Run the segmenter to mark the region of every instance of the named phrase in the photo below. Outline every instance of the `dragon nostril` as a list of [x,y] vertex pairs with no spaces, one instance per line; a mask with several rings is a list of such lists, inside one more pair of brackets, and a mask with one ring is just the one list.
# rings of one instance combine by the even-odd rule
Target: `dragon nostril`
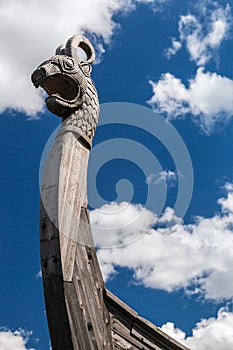
[[31,78],[33,83],[36,85],[38,85],[38,83],[42,78],[46,76],[46,70],[42,67],[40,68],[39,68],[33,73]]

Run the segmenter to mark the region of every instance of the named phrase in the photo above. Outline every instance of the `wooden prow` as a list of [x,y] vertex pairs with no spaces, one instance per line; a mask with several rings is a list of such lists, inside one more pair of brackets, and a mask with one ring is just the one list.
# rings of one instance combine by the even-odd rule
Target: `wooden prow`
[[[41,86],[50,91],[59,90],[58,81],[62,81],[60,92],[51,94],[48,98],[46,103],[50,111],[61,116],[63,121],[47,160],[44,168],[41,189],[40,232],[40,247],[42,272],[46,311],[52,347],[53,350],[102,350],[125,349],[132,350],[136,349],[155,350],[188,350],[158,328],[140,317],[130,308],[112,294],[106,290],[97,257],[92,236],[87,205],[87,169],[90,148],[98,120],[99,112],[98,96],[89,73],[84,68],[85,62],[80,62],[72,56],[73,46],[71,52],[71,56],[66,57],[64,45],[57,50],[56,55],[39,66],[32,76],[32,80],[36,86]],[[66,83],[69,87],[68,92],[63,90]],[[70,90],[72,98],[65,98]],[[76,91],[78,96],[73,98]],[[88,45],[87,39],[84,45]]]

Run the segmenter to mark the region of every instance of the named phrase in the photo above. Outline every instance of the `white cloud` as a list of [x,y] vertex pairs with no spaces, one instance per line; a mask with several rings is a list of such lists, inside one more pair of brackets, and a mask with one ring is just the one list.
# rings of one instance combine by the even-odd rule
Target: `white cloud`
[[36,274],[36,278],[38,279],[42,278],[42,273],[41,268]]
[[215,2],[209,1],[208,3],[202,2],[195,8],[198,8],[198,15],[189,14],[181,16],[178,24],[179,38],[172,38],[172,46],[165,51],[166,56],[169,58],[174,55],[185,45],[192,61],[202,67],[198,68],[194,78],[190,79],[187,87],[183,84],[181,80],[169,73],[165,73],[158,82],[149,81],[153,89],[153,96],[149,102],[153,108],[165,114],[170,118],[184,117],[188,113],[192,114],[194,122],[200,125],[201,129],[209,135],[217,123],[225,123],[233,116],[233,80],[229,78],[216,73],[206,72],[203,66],[216,54],[223,40],[227,39],[231,24],[232,19],[230,7],[228,3],[225,8],[221,7]]
[[[209,218],[200,217],[196,218],[196,222],[192,224],[184,224],[176,218],[172,209],[167,209],[164,214],[159,220],[154,214],[142,207],[130,204],[124,209],[118,212],[117,218],[108,214],[114,208],[124,208],[119,204],[113,203],[106,207],[103,212],[95,210],[91,214],[93,223],[98,222],[98,229],[93,225],[94,238],[103,247],[106,240],[108,248],[112,242],[115,246],[120,241],[120,246],[116,248],[99,249],[98,254],[105,277],[108,278],[117,271],[117,266],[131,268],[135,282],[151,288],[160,289],[170,292],[182,288],[189,294],[197,293],[208,299],[216,300],[229,299],[233,297],[233,206],[233,191],[227,186],[227,196],[219,199],[220,209],[219,213]],[[141,237],[134,241],[129,245],[133,231],[133,237]],[[131,224],[126,224],[130,217]],[[111,231],[106,230],[111,224]],[[156,224],[157,230],[151,227]],[[135,225],[133,221],[135,217]]]
[[226,182],[223,188],[228,191],[231,192],[229,191],[233,191],[233,183],[227,182]]
[[174,186],[177,180],[177,176],[176,172],[169,170],[163,170],[156,175],[154,174],[150,174],[147,179],[147,183],[150,184],[166,184],[171,187]]
[[[224,8],[219,7],[214,10],[207,9],[203,3],[204,9],[202,7],[202,18],[198,18],[195,16],[190,14],[181,16],[178,24],[179,36],[179,40],[175,38],[172,38],[172,46],[165,52],[168,58],[175,54],[185,44],[190,56],[190,59],[198,65],[205,65],[213,56],[219,48],[223,40],[226,39],[230,28],[231,20],[230,14],[231,10],[230,6],[228,5]],[[216,7],[218,4],[210,2],[212,6]]]
[[167,323],[161,326],[161,330],[176,340],[183,344],[184,344],[185,338],[185,332],[184,332],[180,329],[175,327],[175,324],[172,322],[167,322]]
[[181,42],[176,39],[177,38],[172,38],[172,46],[165,51],[165,53],[168,59],[173,55],[175,55],[177,52],[178,51],[182,48],[182,46]]
[[99,247],[111,247],[125,245],[131,243],[143,235],[145,227],[152,226],[157,219],[156,215],[151,212],[147,210],[141,205],[132,205],[126,202],[116,203],[114,202],[109,205],[105,205],[101,208],[95,210],[91,212],[91,224],[93,229],[93,233],[96,245]]
[[218,314],[216,318],[213,317],[208,319],[204,319],[200,321],[192,331],[192,336],[186,337],[185,333],[181,330],[175,327],[173,323],[169,322],[163,325],[161,328],[167,334],[176,339],[188,347],[192,350],[231,350],[233,347],[233,313],[226,308],[221,308],[218,312]]
[[33,332],[27,332],[21,329],[17,330],[13,332],[4,328],[5,329],[0,329],[0,349],[3,350],[36,350],[31,348],[30,349],[26,347],[27,344],[32,333]]
[[225,198],[220,198],[218,201],[218,202],[221,206],[222,207],[222,211],[228,213],[226,212],[230,212],[233,213],[233,184],[228,182],[227,182],[224,187],[227,192],[228,192],[228,196]]
[[226,122],[233,116],[233,80],[227,77],[216,74],[218,73],[205,72],[203,67],[199,67],[194,78],[189,80],[189,86],[187,87],[177,78],[170,73],[166,73],[162,75],[161,79],[157,82],[150,81],[153,90],[153,94],[149,102],[150,105],[155,109],[165,114],[170,118],[175,118],[184,116],[186,114],[190,113],[195,117],[194,121],[199,124],[202,129],[209,135],[217,122]]
[[23,1],[10,0],[8,1],[1,1],[0,16],[0,40],[1,44],[0,63],[0,113],[8,108],[24,112],[30,116],[34,116],[38,112],[43,110],[43,98],[32,86],[30,80],[30,76],[33,70],[43,61],[53,54],[57,46],[65,42],[71,36],[77,33],[81,33],[88,32],[98,38],[96,46],[102,54],[104,50],[101,43],[110,43],[111,38],[118,25],[112,20],[113,15],[119,12],[125,12],[132,11],[138,3],[152,4],[161,3],[157,0],[87,0],[83,1],[73,0],[47,1],[39,0],[31,1],[27,0]]

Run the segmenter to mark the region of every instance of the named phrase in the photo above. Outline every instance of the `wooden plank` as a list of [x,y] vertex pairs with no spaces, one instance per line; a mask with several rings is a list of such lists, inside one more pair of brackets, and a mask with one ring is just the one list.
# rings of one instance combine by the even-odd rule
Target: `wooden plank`
[[[74,350],[71,335],[64,294],[62,271],[60,252],[59,236],[57,227],[50,221],[42,204],[41,205],[41,240],[40,244],[41,258],[41,264],[43,280],[45,301],[46,311],[49,329],[50,333],[51,343],[53,350],[67,349],[68,350]],[[46,227],[44,224],[46,221]]]
[[[103,294],[104,284],[95,251],[86,205],[86,178],[87,164],[89,152],[84,146],[77,141],[75,136],[69,131],[65,133],[59,133],[56,139],[45,169],[42,185],[41,236],[41,254],[42,270],[45,294],[47,315],[53,349],[59,350],[70,349],[79,350],[86,349],[95,350],[112,349],[111,342],[110,320],[108,312],[103,300]],[[60,173],[59,177],[54,176],[55,172]],[[46,208],[42,205],[45,198]],[[55,335],[59,332],[59,341]],[[49,217],[52,212],[52,223]],[[61,340],[64,336],[65,340]]]
[[[89,240],[88,245],[84,245],[79,243],[77,245],[76,257],[75,261],[73,278],[72,283],[65,283],[65,292],[68,308],[68,312],[72,333],[79,339],[78,333],[81,328],[82,330],[82,339],[78,340],[80,349],[111,349],[111,344],[110,321],[107,309],[103,301],[103,287],[104,285],[100,271],[100,269],[98,274],[93,270],[91,262],[93,256],[97,256],[95,250]],[[87,221],[86,208],[82,208],[79,233],[81,236],[90,237],[92,238],[89,224]],[[85,343],[81,345],[82,340],[85,339]],[[78,310],[78,312],[73,313],[73,310]]]
[[126,349],[128,348],[134,350],[138,349],[153,350],[190,350],[166,334],[159,328],[147,320],[146,320],[141,317],[133,310],[114,295],[110,291],[106,290],[105,293],[105,302],[110,313],[113,345],[120,349]]

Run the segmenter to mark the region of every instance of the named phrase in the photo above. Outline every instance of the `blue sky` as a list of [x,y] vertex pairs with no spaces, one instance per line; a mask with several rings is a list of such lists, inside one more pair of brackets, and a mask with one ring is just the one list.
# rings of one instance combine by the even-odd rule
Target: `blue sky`
[[[125,159],[114,158],[102,165],[96,177],[90,176],[96,182],[97,190],[107,203],[101,210],[95,207],[91,215],[94,235],[99,246],[98,253],[108,288],[143,316],[194,350],[199,349],[227,350],[233,347],[233,312],[232,308],[233,286],[232,279],[233,253],[233,165],[232,161],[233,133],[232,22],[233,9],[230,1],[207,1],[141,0],[112,0],[60,1],[54,8],[54,2],[19,2],[12,0],[0,5],[0,37],[1,41],[0,66],[1,156],[2,164],[0,260],[1,275],[0,294],[0,350],[49,349],[49,338],[47,329],[39,258],[39,169],[42,153],[51,134],[61,121],[46,110],[42,93],[35,90],[30,81],[30,75],[36,66],[54,53],[54,49],[75,33],[84,33],[94,42],[98,58],[92,75],[99,93],[100,103],[120,102],[137,104],[160,113],[177,130],[188,150],[192,163],[194,177],[192,198],[182,222],[173,210],[183,176],[176,167],[172,152],[168,152],[166,144],[159,141],[151,123],[151,134],[146,130],[147,118],[143,127],[138,128],[134,119],[129,124],[103,125],[98,128],[95,136],[93,152],[102,144],[102,153],[107,142],[119,138],[136,143],[150,150],[162,169],[147,176],[141,162],[134,161],[134,157]],[[158,213],[150,207],[145,209],[148,193],[165,187],[167,192],[162,213]],[[117,202],[116,183],[125,178],[129,187]],[[131,244],[125,244],[132,233],[143,237]],[[115,217],[108,214],[113,210],[120,211]],[[134,188],[129,204],[127,195]],[[97,236],[108,229],[109,235]],[[120,247],[112,248],[120,241],[124,244]],[[100,248],[110,243],[109,249]],[[90,202],[94,194],[90,191]],[[155,202],[161,199],[155,195]],[[127,225],[130,217],[131,225]]]

